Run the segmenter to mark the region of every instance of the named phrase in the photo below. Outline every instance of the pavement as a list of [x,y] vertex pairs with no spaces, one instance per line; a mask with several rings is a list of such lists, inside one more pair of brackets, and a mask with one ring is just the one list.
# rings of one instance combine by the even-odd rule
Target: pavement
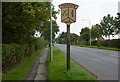
[[43,52],[38,58],[33,65],[25,80],[35,80],[33,81],[42,80],[47,80],[47,53],[48,55],[47,51],[48,53],[48,48],[46,48]]
[[[90,48],[84,47],[71,46],[70,53],[71,53],[70,57],[71,55],[71,59],[72,59],[78,64],[83,67],[90,72],[97,76],[98,80],[118,80],[118,59],[120,56],[118,53],[118,51],[105,50],[101,49]],[[55,44],[55,46],[59,48],[59,49],[65,53],[66,53],[66,45],[62,44]]]

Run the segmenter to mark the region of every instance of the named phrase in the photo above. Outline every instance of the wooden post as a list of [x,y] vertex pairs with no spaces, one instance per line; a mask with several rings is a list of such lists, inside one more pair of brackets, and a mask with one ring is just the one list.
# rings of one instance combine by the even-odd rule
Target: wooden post
[[79,6],[75,4],[71,3],[65,3],[60,5],[59,6],[60,10],[61,8],[61,22],[68,24],[67,25],[67,33],[66,37],[67,41],[66,40],[67,44],[67,47],[66,45],[67,51],[67,61],[66,59],[67,64],[66,62],[67,66],[66,65],[68,71],[70,68],[70,24],[77,22],[76,21],[76,10]]
[[67,70],[71,69],[70,68],[70,24],[67,24]]

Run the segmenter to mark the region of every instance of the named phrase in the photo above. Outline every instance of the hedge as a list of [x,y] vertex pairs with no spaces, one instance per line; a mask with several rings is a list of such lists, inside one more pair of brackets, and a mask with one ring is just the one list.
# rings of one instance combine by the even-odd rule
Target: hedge
[[[119,41],[120,43],[120,39],[114,39],[110,40],[106,40],[100,41],[101,40],[97,41],[97,40],[91,42],[91,44],[91,45],[96,46],[111,47],[114,48],[120,48]],[[90,43],[90,42],[82,41],[78,44],[83,45],[89,45]]]
[[99,46],[109,47],[116,48],[120,48],[119,41],[120,43],[120,39],[111,39],[113,40],[109,40],[97,41],[92,41],[92,45]]
[[46,41],[44,39],[40,38],[35,38],[32,42],[25,44],[18,44],[14,43],[8,44],[3,44],[2,47],[2,65],[3,73],[9,70],[21,62],[22,60],[23,59],[31,56],[33,52],[35,52],[37,50],[41,49],[46,46]]

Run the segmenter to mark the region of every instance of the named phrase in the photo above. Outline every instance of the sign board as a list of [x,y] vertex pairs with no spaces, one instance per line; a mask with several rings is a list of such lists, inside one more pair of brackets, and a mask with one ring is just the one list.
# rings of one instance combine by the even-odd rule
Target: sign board
[[61,22],[68,24],[70,24],[76,22],[76,10],[78,7],[79,6],[71,3],[65,3],[58,6],[61,8]]

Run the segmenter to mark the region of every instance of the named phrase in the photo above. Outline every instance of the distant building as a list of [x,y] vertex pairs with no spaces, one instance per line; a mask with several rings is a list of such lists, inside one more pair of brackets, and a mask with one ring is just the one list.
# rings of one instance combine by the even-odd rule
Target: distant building
[[102,41],[105,40],[102,36],[97,39]]

